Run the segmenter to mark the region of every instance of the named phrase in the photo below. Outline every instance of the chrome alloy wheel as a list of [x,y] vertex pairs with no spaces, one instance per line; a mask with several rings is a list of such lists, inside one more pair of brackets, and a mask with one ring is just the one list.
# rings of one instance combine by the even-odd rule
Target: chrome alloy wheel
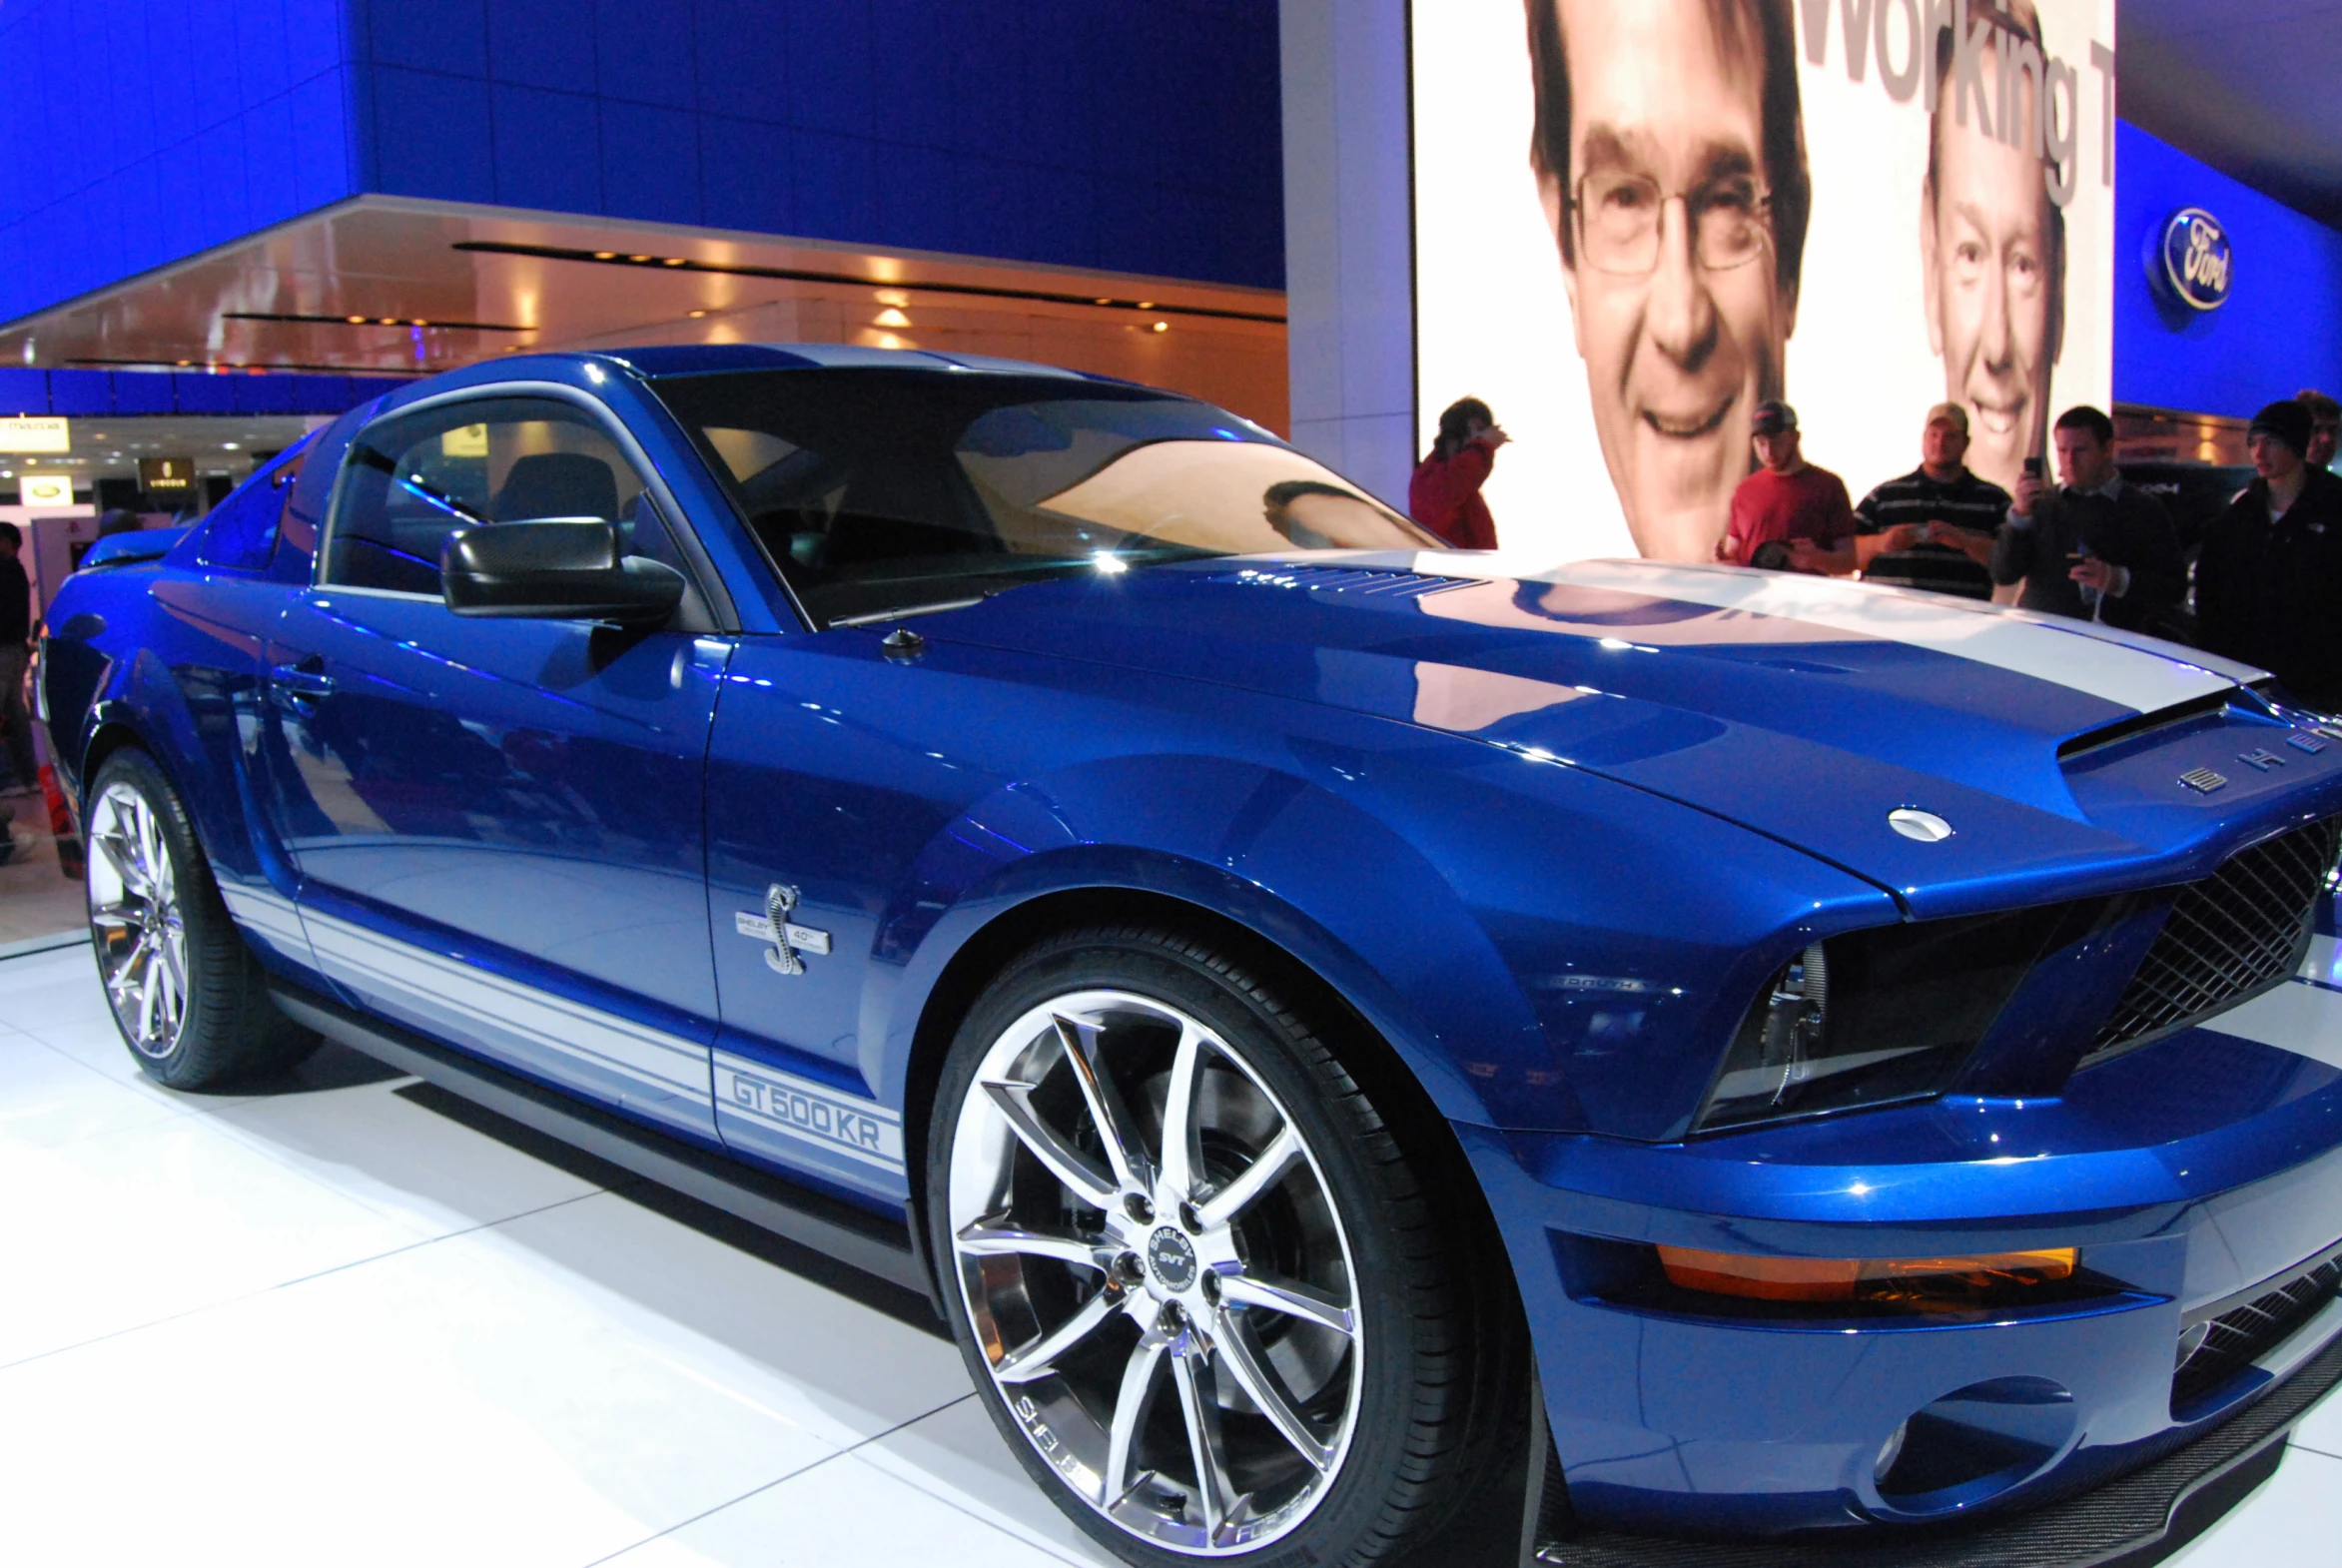
[[87,891],[93,939],[107,996],[125,1038],[141,1054],[158,1059],[168,1056],[180,1041],[188,1006],[188,951],[183,915],[173,866],[151,803],[132,784],[117,781],[104,788],[90,812]]
[[1062,996],[1025,1014],[989,1047],[964,1098],[951,1152],[949,1214],[961,1291],[997,1390],[1038,1453],[1078,1495],[1119,1527],[1156,1546],[1200,1558],[1256,1551],[1300,1524],[1335,1482],[1354,1435],[1365,1355],[1350,1247],[1324,1176],[1290,1115],[1251,1065],[1210,1029],[1169,1005],[1130,993],[1095,989]]

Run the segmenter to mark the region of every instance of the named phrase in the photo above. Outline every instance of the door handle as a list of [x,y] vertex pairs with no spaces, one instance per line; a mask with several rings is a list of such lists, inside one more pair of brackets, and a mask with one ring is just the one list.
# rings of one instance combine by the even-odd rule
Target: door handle
[[297,663],[277,665],[271,670],[271,693],[277,702],[291,712],[305,716],[313,712],[315,700],[332,694],[335,682],[324,670],[322,659],[313,656]]

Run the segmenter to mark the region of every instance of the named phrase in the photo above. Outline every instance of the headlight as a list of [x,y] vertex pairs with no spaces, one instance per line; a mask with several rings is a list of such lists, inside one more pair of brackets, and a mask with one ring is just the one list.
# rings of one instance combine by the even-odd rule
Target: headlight
[[1907,924],[1851,933],[1814,944],[1776,972],[1745,1015],[1694,1132],[1872,1106],[1939,1094],[1949,1087],[2073,906],[2054,905],[2010,913]]

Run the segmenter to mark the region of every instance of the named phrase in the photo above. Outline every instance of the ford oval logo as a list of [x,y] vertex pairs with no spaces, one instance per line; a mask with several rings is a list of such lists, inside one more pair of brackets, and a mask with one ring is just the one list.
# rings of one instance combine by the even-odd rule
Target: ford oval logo
[[2172,298],[2189,309],[2208,313],[2227,302],[2233,283],[2233,251],[2225,227],[2202,209],[2186,208],[2171,214],[2163,228],[2160,247],[2161,283]]

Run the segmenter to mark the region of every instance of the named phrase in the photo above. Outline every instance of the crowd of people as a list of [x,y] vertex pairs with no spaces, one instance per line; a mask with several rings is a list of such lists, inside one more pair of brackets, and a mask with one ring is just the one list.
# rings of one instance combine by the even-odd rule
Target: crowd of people
[[[2322,711],[2342,712],[2342,478],[2329,471],[2342,429],[2342,402],[2311,390],[2261,408],[2246,435],[2255,477],[2206,527],[2192,558],[2164,504],[2116,470],[2113,420],[2096,406],[2069,407],[2053,421],[2054,480],[2039,457],[2025,457],[2012,492],[1969,470],[1969,415],[1957,402],[1939,403],[1926,414],[1918,467],[1879,484],[1855,504],[1841,477],[1805,458],[1796,411],[1779,398],[1760,402],[1751,415],[1753,468],[1735,490],[1717,561],[1756,568],[1844,576],[2000,603],[2183,641],[2271,672],[2290,696]],[[1481,490],[1507,437],[1484,401],[1466,398],[1443,413],[1438,441],[1414,471],[1409,507],[1416,521],[1459,548],[1493,548],[1496,526]]]

